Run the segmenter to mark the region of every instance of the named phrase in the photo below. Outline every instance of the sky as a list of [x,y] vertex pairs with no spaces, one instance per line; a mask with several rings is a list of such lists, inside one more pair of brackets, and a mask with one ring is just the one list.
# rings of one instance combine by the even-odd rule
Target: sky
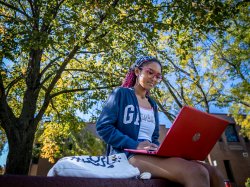
[[0,157],[0,164],[1,166],[5,165],[7,157],[7,151],[8,149],[6,144],[3,151],[3,153]]

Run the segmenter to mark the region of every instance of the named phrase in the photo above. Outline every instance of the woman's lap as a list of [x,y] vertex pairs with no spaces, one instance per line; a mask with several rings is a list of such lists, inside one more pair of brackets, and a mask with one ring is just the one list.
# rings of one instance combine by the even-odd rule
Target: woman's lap
[[204,177],[203,181],[204,180],[207,180],[208,174],[208,172],[206,168],[202,165],[196,162],[190,161],[180,158],[173,157],[169,158],[158,157],[147,155],[135,155],[129,159],[129,162],[136,167],[138,167],[141,172],[149,172],[151,173],[153,177],[160,178],[166,178],[172,181],[178,182],[184,184],[188,179],[194,175],[198,174],[200,178]]

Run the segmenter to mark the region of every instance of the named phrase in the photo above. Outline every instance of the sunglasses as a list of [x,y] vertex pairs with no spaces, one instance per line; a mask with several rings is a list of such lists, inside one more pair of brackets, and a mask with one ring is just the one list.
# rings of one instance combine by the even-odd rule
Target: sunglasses
[[143,67],[145,68],[141,67],[139,69],[144,71],[149,78],[154,78],[155,77],[156,78],[158,83],[162,81],[162,75],[159,73],[155,73],[155,71],[150,68]]

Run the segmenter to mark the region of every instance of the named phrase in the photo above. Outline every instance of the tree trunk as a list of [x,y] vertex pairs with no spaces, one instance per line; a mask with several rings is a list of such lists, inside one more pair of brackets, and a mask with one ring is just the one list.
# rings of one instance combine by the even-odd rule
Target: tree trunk
[[[7,133],[9,148],[9,152],[7,158],[6,169],[5,174],[11,174],[28,175],[29,171],[30,162],[32,158],[32,150],[35,131],[34,133],[34,128],[35,124],[32,128],[31,124],[27,129],[19,128],[13,128]],[[17,124],[20,126],[21,128],[21,124]]]

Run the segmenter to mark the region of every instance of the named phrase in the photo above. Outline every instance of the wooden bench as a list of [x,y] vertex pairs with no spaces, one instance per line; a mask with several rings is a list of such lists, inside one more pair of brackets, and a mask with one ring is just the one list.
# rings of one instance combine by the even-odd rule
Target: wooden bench
[[168,181],[169,180],[159,179],[142,180],[138,179],[109,179],[91,178],[69,177],[56,177],[34,176],[11,175],[0,175],[0,186],[3,187],[182,187],[182,185]]

